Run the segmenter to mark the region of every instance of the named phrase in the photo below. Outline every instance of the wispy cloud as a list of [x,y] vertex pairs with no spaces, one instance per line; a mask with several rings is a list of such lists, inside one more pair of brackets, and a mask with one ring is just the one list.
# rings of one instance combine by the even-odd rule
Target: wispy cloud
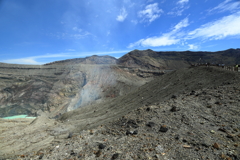
[[240,35],[240,12],[237,12],[237,13],[227,16],[213,22],[208,23],[188,33],[188,39],[201,38],[209,39],[212,40],[212,39],[216,40],[225,38],[229,36],[233,36]]
[[218,12],[222,12],[229,11],[233,12],[239,10],[240,8],[240,1],[234,1],[233,3],[233,0],[225,0],[225,1],[221,3],[217,6],[213,8],[208,11],[209,13]]
[[176,7],[174,7],[171,11],[167,13],[169,15],[180,16],[184,13],[183,12],[189,8],[188,4],[187,6],[189,0],[180,0],[176,3]]
[[38,62],[33,59],[29,57],[30,58],[26,58],[14,59],[3,60],[2,62],[4,63],[17,64],[26,64],[39,65],[43,63]]
[[66,51],[73,52],[76,50],[74,49],[66,49]]
[[131,20],[132,23],[136,25],[137,23],[138,25],[138,21],[136,20]]
[[171,32],[163,34],[162,36],[156,36],[144,39],[140,39],[140,40],[134,43],[131,43],[128,47],[128,48],[132,48],[136,46],[151,47],[167,46],[175,44],[179,42],[180,40],[180,38],[177,33],[183,28],[188,26],[189,25],[188,20],[188,18],[185,18],[176,25],[173,28]]
[[128,47],[128,48],[132,48],[136,46],[150,47],[154,47],[165,46],[176,44],[179,40],[178,40],[173,37],[172,38],[169,34],[165,34],[159,37],[152,37],[144,39],[142,39],[134,43],[131,43]]
[[116,20],[122,22],[126,19],[127,15],[128,15],[126,9],[124,7],[120,10],[120,14],[117,16]]
[[186,18],[184,19],[178,23],[178,24],[174,26],[174,31],[173,29],[174,32],[179,30],[183,28],[188,26],[189,25],[188,18]]
[[94,36],[93,34],[89,32],[77,27],[74,27],[72,28],[66,32],[62,32],[52,33],[48,35],[55,37],[59,39],[73,39],[73,40],[86,38],[86,37],[90,36]]
[[43,62],[39,62],[38,60],[40,59],[51,58],[64,57],[68,57],[68,55],[66,54],[46,54],[48,55],[44,55],[36,56],[28,57],[16,59],[9,59],[1,61],[4,63],[21,64],[43,64]]
[[187,49],[192,50],[198,50],[199,48],[199,46],[194,44],[188,44],[188,46],[189,48]]
[[2,60],[1,62],[5,63],[18,64],[26,64],[39,65],[51,62],[51,58],[57,58],[68,59],[82,57],[90,56],[95,55],[110,55],[122,53],[127,53],[131,51],[129,50],[118,50],[120,51],[115,51],[97,52],[75,52],[67,53],[49,54],[36,56],[21,58],[16,59],[12,59]]
[[72,30],[78,32],[82,32],[83,30],[82,29],[77,27],[73,27]]
[[142,21],[144,22],[146,21],[151,23],[153,21],[160,17],[161,13],[163,13],[163,10],[158,8],[158,3],[152,3],[154,4],[150,4],[146,6],[144,10],[141,11],[140,10],[138,14],[141,19],[142,17]]
[[189,0],[179,0],[177,3],[182,5],[183,4],[188,3]]
[[[128,48],[132,48],[136,46],[149,47],[156,47],[173,45],[182,42],[187,42],[190,40],[197,39],[201,38],[199,39],[205,40],[201,42],[207,41],[223,39],[229,37],[236,37],[236,36],[240,37],[240,11],[238,12],[221,18],[221,19],[207,23],[189,32],[183,30],[183,28],[189,26],[188,18],[186,18],[181,21],[176,25],[174,26],[170,32],[166,33],[165,33],[160,36],[149,37],[144,39],[141,39],[136,42],[129,44]],[[183,45],[187,45],[189,49],[195,50],[199,49],[199,45],[186,43]]]

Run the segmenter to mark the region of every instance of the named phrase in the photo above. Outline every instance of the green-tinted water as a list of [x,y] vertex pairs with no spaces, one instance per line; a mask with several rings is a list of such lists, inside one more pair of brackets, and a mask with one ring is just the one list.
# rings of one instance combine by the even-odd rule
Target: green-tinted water
[[27,117],[27,115],[17,115],[15,116],[5,117],[2,119],[10,119],[23,118],[37,118],[35,117]]

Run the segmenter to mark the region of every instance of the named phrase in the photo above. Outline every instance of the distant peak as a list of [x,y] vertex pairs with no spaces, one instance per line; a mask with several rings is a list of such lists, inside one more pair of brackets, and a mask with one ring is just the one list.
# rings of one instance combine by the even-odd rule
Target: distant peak
[[154,50],[148,49],[145,51],[152,51]]

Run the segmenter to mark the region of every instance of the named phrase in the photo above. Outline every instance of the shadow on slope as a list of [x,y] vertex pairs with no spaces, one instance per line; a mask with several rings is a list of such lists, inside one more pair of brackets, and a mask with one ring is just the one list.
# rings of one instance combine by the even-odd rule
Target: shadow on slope
[[85,129],[90,129],[109,122],[116,120],[122,116],[135,109],[142,106],[153,105],[151,104],[162,102],[169,99],[174,95],[176,96],[180,94],[204,88],[215,87],[228,84],[234,83],[238,81],[239,77],[238,73],[226,71],[219,68],[198,67],[192,68],[184,69],[172,72],[156,79],[136,89],[130,93],[107,102],[101,103],[94,105],[88,106],[63,114],[60,120],[65,122],[66,124],[75,126],[75,131],[79,131]]

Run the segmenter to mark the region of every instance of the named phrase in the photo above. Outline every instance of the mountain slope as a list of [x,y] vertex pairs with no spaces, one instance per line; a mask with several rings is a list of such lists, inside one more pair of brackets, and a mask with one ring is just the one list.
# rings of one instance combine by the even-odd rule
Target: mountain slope
[[51,117],[55,117],[66,112],[92,103],[96,103],[110,99],[126,93],[150,80],[154,76],[158,76],[163,74],[158,70],[172,70],[189,67],[192,64],[209,62],[218,63],[224,63],[227,65],[232,65],[240,62],[240,49],[228,49],[230,50],[215,52],[192,52],[188,51],[182,52],[157,52],[150,50],[139,51],[135,50],[118,59],[108,56],[95,56],[58,61],[44,65],[21,65],[0,63],[0,117],[22,114],[34,115],[39,109],[47,112],[51,112]]
[[204,63],[220,64],[231,65],[239,64],[240,62],[240,49],[231,49],[223,51],[213,52],[200,52],[184,51],[180,52],[174,51],[165,51],[167,52],[161,51],[159,52],[148,49],[149,50],[142,50],[144,51],[136,50],[132,51],[118,59],[118,64],[121,65],[128,67],[135,67],[149,69],[171,69],[171,70],[189,67],[191,64]]
[[89,104],[107,100],[129,92],[130,90],[143,84],[149,80],[141,78],[115,66],[107,65],[91,65],[87,64],[63,65],[49,65],[43,66],[23,65],[1,64],[0,67],[0,117],[12,116],[22,114],[33,115],[39,110],[51,112],[51,118],[66,112]]
[[[94,154],[94,149],[97,153],[97,147],[98,143],[104,143],[113,149],[101,151],[107,154],[107,158],[111,158],[111,154],[118,153],[124,159],[131,159],[125,156],[130,156],[126,149],[134,153],[141,155],[145,160],[149,156],[154,157],[155,155],[162,156],[169,151],[157,151],[158,145],[162,146],[164,150],[174,147],[165,158],[178,156],[183,159],[200,158],[203,153],[207,154],[214,159],[218,159],[214,153],[220,154],[220,152],[212,152],[209,148],[214,142],[221,143],[221,148],[228,141],[228,137],[220,135],[222,134],[216,130],[222,125],[235,127],[240,121],[238,114],[237,103],[240,99],[238,92],[240,91],[239,81],[240,75],[236,72],[225,71],[220,68],[206,67],[197,67],[193,68],[179,70],[169,73],[155,79],[125,95],[123,95],[109,101],[91,105],[68,112],[62,115],[58,121],[52,120],[47,120],[47,117],[39,117],[29,125],[23,125],[21,130],[15,126],[7,128],[1,127],[3,130],[1,136],[6,138],[0,140],[1,157],[5,152],[5,157],[12,156],[12,150],[14,150],[16,156],[22,154],[37,158],[42,155],[51,159],[60,157],[73,158],[81,155],[81,159],[99,159]],[[159,132],[159,125],[164,125],[165,123],[169,130],[166,134]],[[175,114],[170,111],[174,104],[177,106]],[[179,134],[180,140],[177,142],[171,140]],[[234,131],[235,142],[239,144],[239,139],[235,136],[238,132]],[[134,130],[138,130],[137,135],[130,136]],[[42,149],[37,156],[32,152]],[[216,134],[211,133],[211,127],[215,129]],[[213,116],[218,110],[220,117]],[[148,122],[153,122],[156,127],[152,127]],[[229,143],[231,149],[233,148],[234,142]],[[210,109],[206,110],[211,104],[214,110]],[[202,139],[212,136],[212,140]],[[143,148],[148,149],[146,153],[142,151]],[[125,135],[129,129],[130,135]],[[12,144],[22,144],[20,147]],[[201,150],[195,153],[195,149]],[[227,155],[224,148],[224,155]],[[221,114],[226,112],[226,116]],[[188,149],[192,149],[190,154]],[[63,155],[63,151],[68,154]],[[43,150],[44,147],[48,147],[47,149]],[[21,151],[20,148],[26,148]],[[80,150],[76,149],[81,146]],[[127,144],[124,142],[132,142]],[[178,146],[180,144],[183,149]],[[130,127],[124,126],[125,124]],[[195,116],[201,116],[196,118]],[[93,129],[92,131],[87,129]]]
[[105,64],[103,65],[110,64],[116,64],[116,58],[109,56],[100,56],[94,55],[89,57],[83,58],[67,59],[68,60],[57,61],[45,64],[46,65],[53,65],[51,64],[60,65],[65,65],[82,64]]
[[[227,83],[238,82],[239,75],[238,73],[226,71],[219,68],[198,67],[196,68],[184,69],[171,72],[155,79],[142,86],[128,94],[104,103],[99,104],[82,108],[69,112],[65,113],[61,118],[61,120],[77,120],[82,121],[76,124],[80,124],[83,122],[89,121],[89,127],[93,126],[95,127],[101,123],[101,120],[93,121],[91,117],[95,117],[95,114],[104,115],[103,122],[108,119],[115,118],[119,117],[134,109],[144,105],[151,105],[155,103],[169,99],[172,95],[176,95],[190,92],[194,90],[211,87],[215,87],[223,85]],[[96,113],[91,111],[96,110]],[[82,127],[76,127],[80,129]],[[108,112],[105,114],[106,110]],[[104,109],[102,108],[104,105]],[[98,107],[101,106],[101,108]]]

